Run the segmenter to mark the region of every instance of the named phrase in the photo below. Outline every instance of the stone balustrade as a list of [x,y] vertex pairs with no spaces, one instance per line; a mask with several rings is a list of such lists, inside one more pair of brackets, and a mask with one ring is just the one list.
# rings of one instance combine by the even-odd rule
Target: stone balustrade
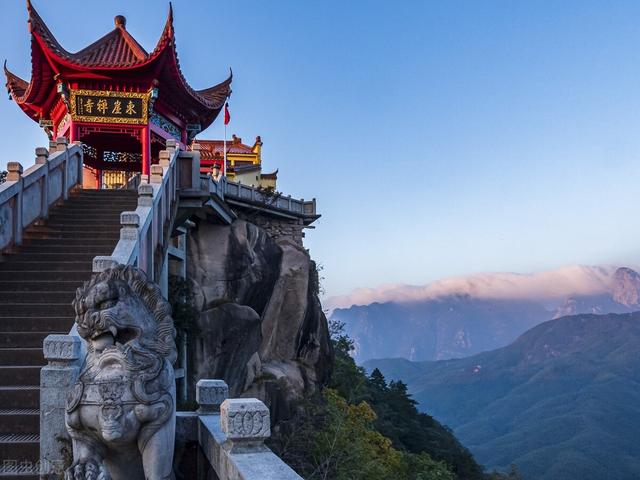
[[66,138],[62,137],[50,145],[50,149],[37,148],[35,152],[35,163],[25,170],[19,162],[9,162],[7,179],[0,187],[0,252],[22,243],[24,229],[35,222],[46,219],[51,206],[62,200],[67,199],[71,190],[82,185],[83,150],[78,143],[69,147]]
[[228,399],[228,387],[223,380],[200,380],[195,388],[200,410],[196,413],[178,412],[177,421],[177,445],[183,445],[190,442],[197,442],[200,452],[206,461],[199,463],[193,478],[206,479],[216,478],[220,480],[303,480],[298,475],[267,447],[263,444],[270,435],[270,415],[267,406],[259,400],[250,398]]
[[217,181],[208,176],[201,176],[201,184],[203,189],[223,200],[245,202],[260,208],[276,210],[299,216],[308,217],[313,217],[317,215],[316,210],[316,198],[309,201],[302,199],[297,199],[277,193],[270,193],[263,189],[253,186],[245,185],[238,182],[234,182],[222,177]]
[[85,356],[84,345],[79,336],[69,335],[50,335],[45,338],[43,345],[44,357],[49,363],[40,370],[40,479],[45,480],[62,478],[65,469],[70,462],[71,450],[71,441],[68,435],[65,425],[66,399],[78,376]]
[[200,188],[199,172],[200,162],[199,152],[185,152],[177,149],[175,140],[168,140],[166,150],[160,152],[160,164],[152,165],[148,183],[143,180],[138,187],[138,205],[135,211],[121,213],[121,230],[120,239],[110,256],[96,256],[93,261],[93,272],[99,272],[118,264],[133,265],[144,271],[150,279],[158,283],[166,296],[168,275],[166,255],[169,244],[169,236],[173,227],[175,210],[179,197],[179,190],[186,189]]

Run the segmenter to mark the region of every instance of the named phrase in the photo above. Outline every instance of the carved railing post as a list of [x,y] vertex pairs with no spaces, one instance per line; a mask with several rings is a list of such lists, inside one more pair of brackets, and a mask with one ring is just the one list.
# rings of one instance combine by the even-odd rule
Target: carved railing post
[[44,165],[40,168],[46,169],[43,178],[40,180],[42,185],[41,190],[41,208],[40,217],[44,219],[48,218],[49,204],[49,170],[48,159],[49,153],[47,149],[43,147],[39,147],[35,149],[35,156],[36,154],[35,163],[37,165]]
[[[13,239],[14,244],[19,245],[22,243],[23,231],[22,195],[22,183],[20,183],[13,207],[13,231],[11,235]],[[22,182],[23,166],[18,162],[7,162],[7,169],[6,182]]]
[[264,450],[264,441],[270,437],[270,415],[268,407],[260,400],[253,398],[241,398],[237,399],[228,399],[223,402],[220,408],[220,416],[221,428],[230,445],[230,453],[246,453]]
[[223,380],[211,379],[200,379],[196,385],[196,401],[199,407],[197,413],[203,415],[219,413],[221,404],[228,399],[229,393],[228,385]]
[[71,462],[72,449],[70,440],[65,427],[65,418],[67,394],[76,381],[80,369],[81,343],[80,338],[69,335],[50,335],[45,338],[43,347],[44,357],[49,363],[41,369],[40,386],[40,459],[41,479],[60,479],[65,469]]

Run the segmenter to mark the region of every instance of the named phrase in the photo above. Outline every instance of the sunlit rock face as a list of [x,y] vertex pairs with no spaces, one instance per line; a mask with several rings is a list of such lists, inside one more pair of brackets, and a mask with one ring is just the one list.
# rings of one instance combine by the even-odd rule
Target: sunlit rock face
[[612,295],[614,301],[628,307],[637,307],[640,303],[640,275],[635,271],[629,268],[624,267],[618,269],[614,275],[613,290]]
[[215,225],[202,221],[191,231],[188,248],[188,274],[200,314],[197,326],[198,333],[190,343],[189,357],[191,384],[202,378],[220,378],[228,382],[231,396],[257,397],[269,405],[275,421],[288,417],[293,402],[328,382],[332,354],[329,339],[327,321],[317,296],[317,277],[314,265],[307,251],[296,243],[285,238],[274,239],[263,229],[245,220],[237,220],[231,226]]

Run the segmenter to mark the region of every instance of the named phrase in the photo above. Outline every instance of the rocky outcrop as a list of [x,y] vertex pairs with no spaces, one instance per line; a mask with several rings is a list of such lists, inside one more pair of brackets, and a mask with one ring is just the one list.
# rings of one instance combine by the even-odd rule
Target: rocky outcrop
[[294,401],[312,392],[328,381],[332,356],[327,323],[317,295],[317,272],[307,251],[294,241],[281,237],[275,240],[262,228],[243,220],[237,220],[231,226],[217,225],[202,221],[190,232],[188,250],[188,277],[191,283],[197,308],[201,312],[188,349],[191,386],[200,378],[220,378],[228,382],[231,396],[255,396],[269,405],[275,421],[289,417]]
[[622,267],[617,269],[614,275],[612,296],[614,301],[627,307],[637,307],[640,303],[640,275],[635,271],[626,267]]

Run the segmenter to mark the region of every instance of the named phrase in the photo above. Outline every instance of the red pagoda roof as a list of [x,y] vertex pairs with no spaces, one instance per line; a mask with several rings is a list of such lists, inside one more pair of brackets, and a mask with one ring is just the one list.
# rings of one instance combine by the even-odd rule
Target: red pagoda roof
[[[224,146],[224,140],[197,140],[197,143],[200,145],[201,159],[208,160],[212,160],[215,158],[220,158],[223,156]],[[254,154],[252,147],[232,140],[227,140],[227,154]]]
[[51,92],[56,90],[56,83],[85,75],[89,78],[110,80],[127,78],[137,80],[158,81],[161,86],[159,95],[172,99],[174,105],[178,105],[188,123],[200,123],[203,130],[213,121],[231,93],[232,75],[218,85],[202,90],[195,90],[189,86],[181,72],[175,46],[173,15],[171,4],[165,26],[154,50],[149,54],[126,29],[126,19],[120,15],[115,17],[115,29],[77,53],[71,53],[61,46],[29,0],[27,6],[31,39],[32,81],[27,82],[8,70],[5,64],[6,86],[11,96],[28,115],[37,120],[42,117],[52,100]]

